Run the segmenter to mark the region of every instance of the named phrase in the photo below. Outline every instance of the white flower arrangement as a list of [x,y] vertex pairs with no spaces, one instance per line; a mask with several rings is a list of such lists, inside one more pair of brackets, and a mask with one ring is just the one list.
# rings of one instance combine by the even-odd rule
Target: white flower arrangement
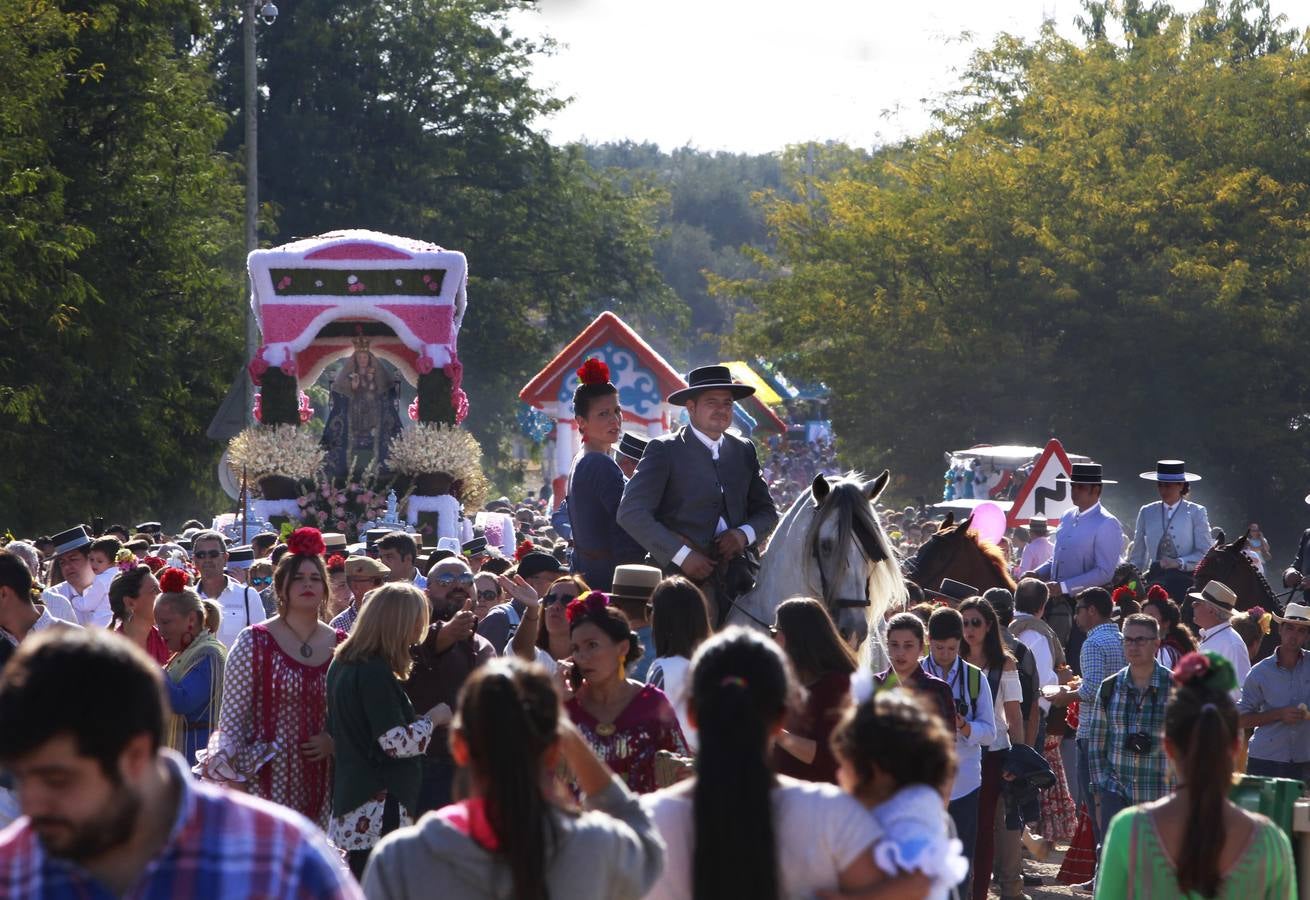
[[301,480],[313,479],[321,468],[325,455],[318,438],[308,430],[289,424],[272,426],[256,425],[245,429],[230,441],[228,455],[231,467],[239,476],[243,468],[253,480],[272,475],[278,475]]
[[476,509],[484,504],[489,485],[481,469],[481,449],[476,439],[468,432],[458,427],[441,423],[419,423],[394,438],[390,446],[387,464],[392,471],[412,476],[440,473],[448,474],[455,483],[451,491],[467,508]]

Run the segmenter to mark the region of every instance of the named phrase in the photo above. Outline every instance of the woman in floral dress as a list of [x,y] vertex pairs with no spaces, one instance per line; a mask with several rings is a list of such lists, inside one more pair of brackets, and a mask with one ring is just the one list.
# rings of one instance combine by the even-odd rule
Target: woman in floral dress
[[319,611],[326,601],[328,578],[323,558],[325,545],[318,529],[300,528],[287,539],[288,550],[273,573],[278,615],[269,620],[243,629],[232,646],[226,661],[220,719],[206,750],[198,753],[195,771],[205,779],[246,789],[255,795],[294,809],[326,829],[330,807],[332,741],[326,731],[326,676],[336,645],[347,636],[319,621]]
[[676,712],[662,691],[626,677],[626,666],[641,655],[641,646],[624,613],[610,606],[608,596],[599,591],[592,591],[573,601],[567,609],[572,647],[572,678],[581,684],[566,705],[569,716],[600,757],[636,793],[656,791],[655,760],[657,751],[668,750],[679,755],[689,755]]

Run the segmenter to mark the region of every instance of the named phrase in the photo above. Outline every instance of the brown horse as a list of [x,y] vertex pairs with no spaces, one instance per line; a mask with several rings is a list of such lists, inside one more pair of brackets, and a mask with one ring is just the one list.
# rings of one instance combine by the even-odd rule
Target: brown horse
[[980,538],[977,532],[971,529],[972,515],[957,525],[953,513],[948,513],[938,531],[910,558],[904,561],[902,568],[906,577],[926,590],[939,591],[943,579],[950,578],[976,588],[979,594],[993,587],[1004,587],[1013,591],[1017,585],[1010,574],[1002,551],[993,544]]
[[1194,590],[1199,591],[1212,580],[1217,580],[1234,591],[1238,598],[1235,609],[1242,611],[1258,605],[1271,612],[1282,614],[1285,605],[1245,552],[1247,539],[1244,535],[1228,545],[1216,545],[1207,552],[1195,569],[1194,578]]
[[[1245,552],[1248,538],[1244,535],[1230,544],[1213,546],[1205,555],[1197,566],[1194,575],[1194,590],[1199,592],[1208,582],[1216,580],[1233,590],[1237,597],[1236,610],[1245,611],[1257,605],[1277,615],[1283,614],[1285,606],[1283,598],[1275,592],[1264,576]],[[1277,646],[1277,625],[1262,639],[1258,658],[1267,657]],[[1192,602],[1190,596],[1183,606],[1184,621],[1192,625]]]

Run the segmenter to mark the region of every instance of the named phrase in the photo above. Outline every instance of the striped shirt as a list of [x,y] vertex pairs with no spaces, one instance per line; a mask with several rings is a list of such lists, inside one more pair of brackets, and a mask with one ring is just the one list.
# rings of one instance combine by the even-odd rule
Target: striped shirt
[[[165,845],[122,896],[131,900],[162,900],[184,896],[193,900],[223,900],[240,897],[363,900],[361,891],[318,830],[299,814],[271,803],[193,780],[183,759],[172,750],[160,750],[175,783],[181,785],[176,820]],[[71,861],[48,855],[26,816],[0,831],[0,897],[41,898],[45,900],[106,900],[120,896]]]

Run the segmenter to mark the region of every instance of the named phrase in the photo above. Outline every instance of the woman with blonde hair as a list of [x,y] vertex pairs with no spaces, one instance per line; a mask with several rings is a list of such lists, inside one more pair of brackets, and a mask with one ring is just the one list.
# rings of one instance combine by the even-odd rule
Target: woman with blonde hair
[[435,727],[448,724],[453,714],[444,702],[418,717],[402,687],[413,665],[409,647],[419,642],[429,626],[429,606],[426,596],[410,583],[391,583],[369,592],[350,635],[337,649],[327,675],[328,715],[327,729],[334,742],[336,759],[328,835],[334,846],[346,852],[354,876],[362,877],[367,858],[383,835],[413,823],[413,811],[417,808],[422,775],[421,759],[428,747]]

